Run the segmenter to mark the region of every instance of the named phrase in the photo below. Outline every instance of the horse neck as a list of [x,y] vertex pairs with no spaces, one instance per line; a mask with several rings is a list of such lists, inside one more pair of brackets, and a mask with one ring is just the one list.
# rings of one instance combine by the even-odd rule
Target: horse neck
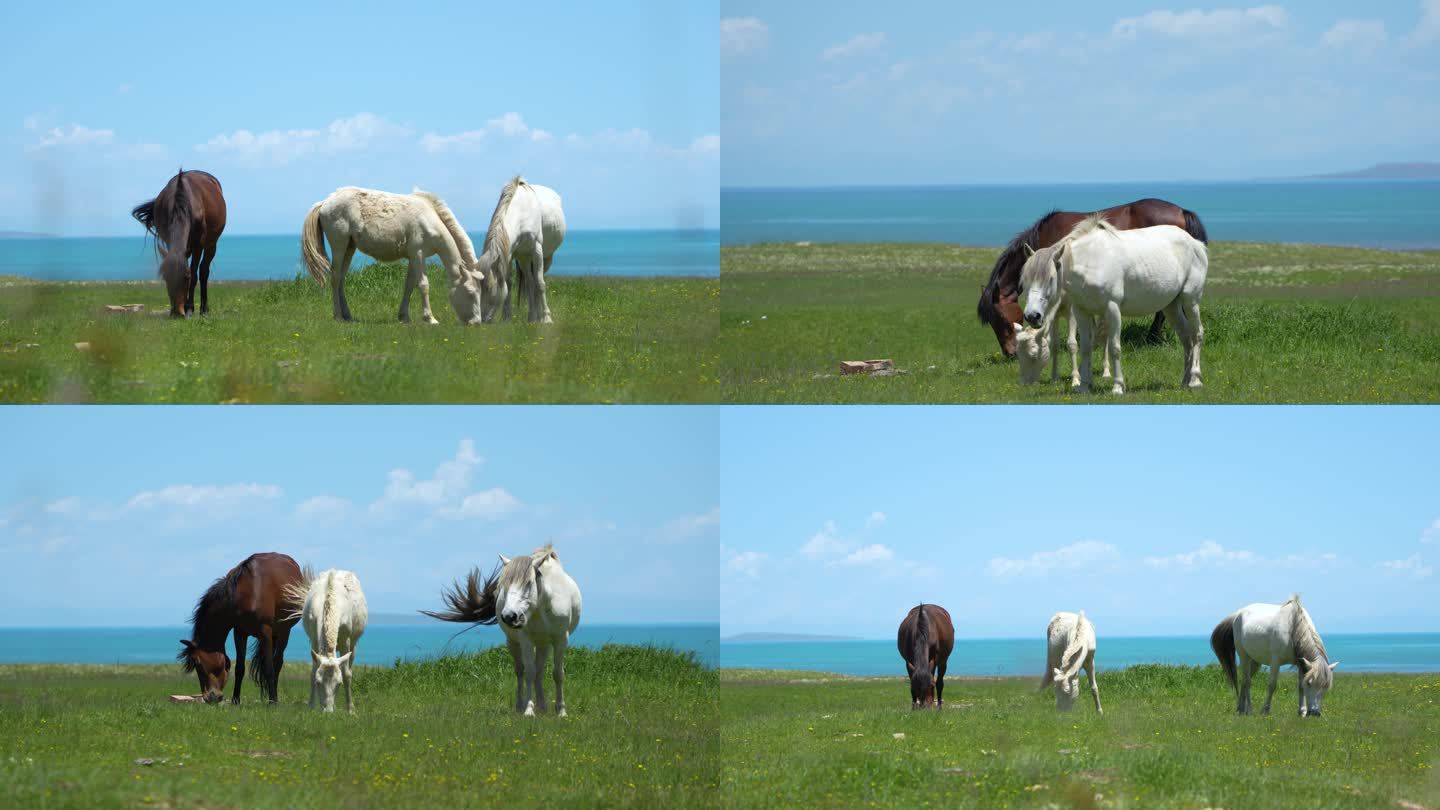
[[1320,666],[1328,666],[1328,656],[1317,630],[1308,615],[1298,603],[1292,603],[1291,608],[1294,612],[1291,624],[1291,644],[1297,664],[1303,657],[1314,661]]
[[234,626],[234,619],[228,605],[212,603],[203,606],[203,611],[198,609],[192,625],[192,641],[201,648],[208,650],[223,649],[227,637]]

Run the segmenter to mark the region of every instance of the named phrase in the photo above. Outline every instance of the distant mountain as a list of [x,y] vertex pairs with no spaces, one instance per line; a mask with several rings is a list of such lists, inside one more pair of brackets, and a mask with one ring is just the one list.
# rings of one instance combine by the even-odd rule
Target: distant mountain
[[1440,179],[1440,162],[1404,162],[1402,163],[1380,163],[1364,169],[1351,171],[1307,176],[1301,179]]
[[726,642],[786,641],[841,641],[864,640],[859,637],[850,636],[757,632],[739,634],[721,639]]
[[22,231],[0,231],[0,239],[45,239],[58,238],[56,235],[43,233]]

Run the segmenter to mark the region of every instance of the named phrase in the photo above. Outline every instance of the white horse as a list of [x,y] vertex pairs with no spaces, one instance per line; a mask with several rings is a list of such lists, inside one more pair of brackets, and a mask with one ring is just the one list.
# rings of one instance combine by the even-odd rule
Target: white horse
[[575,582],[562,568],[558,556],[549,543],[530,554],[509,559],[500,554],[501,565],[481,582],[479,569],[472,570],[463,588],[460,583],[441,593],[448,610],[422,613],[446,621],[480,624],[500,624],[505,634],[517,681],[515,709],[530,717],[547,709],[543,683],[547,656],[553,647],[557,717],[566,716],[563,686],[564,678],[564,658],[570,634],[578,627],[581,611],[581,593]]
[[1070,711],[1079,693],[1079,673],[1082,668],[1086,671],[1097,713],[1103,714],[1094,667],[1096,640],[1093,626],[1082,611],[1078,614],[1066,612],[1057,613],[1051,619],[1047,628],[1047,663],[1040,689],[1045,689],[1053,683],[1056,687],[1056,706],[1059,711]]
[[[321,285],[325,283],[327,265],[332,292],[333,316],[338,320],[352,320],[344,292],[344,277],[357,250],[381,262],[408,260],[409,268],[398,315],[400,321],[409,322],[409,299],[415,286],[419,286],[426,323],[437,324],[431,309],[424,259],[435,254],[447,270],[450,299],[461,324],[481,323],[483,314],[483,294],[494,290],[494,279],[479,269],[471,240],[443,201],[436,195],[416,189],[412,194],[398,194],[355,187],[342,187],[311,208],[301,229],[302,256],[310,273]],[[326,259],[325,240],[333,249],[334,259]]]
[[333,712],[336,686],[343,681],[347,711],[354,712],[352,688],[354,656],[357,644],[365,629],[368,617],[367,603],[357,577],[350,571],[330,569],[315,576],[307,569],[307,575],[300,583],[289,586],[286,593],[292,603],[301,605],[300,616],[305,631],[310,640],[312,671],[309,706],[314,710],[319,696],[323,712]]
[[1079,379],[1074,389],[1088,394],[1091,384],[1091,361],[1097,323],[1103,323],[1114,377],[1113,394],[1125,393],[1120,342],[1123,315],[1148,315],[1163,309],[1174,324],[1184,347],[1182,386],[1192,389],[1201,387],[1200,350],[1203,338],[1199,307],[1208,266],[1207,247],[1180,228],[1170,225],[1119,231],[1097,214],[1084,219],[1049,252],[1039,251],[1028,258],[1021,274],[1021,288],[1028,292],[1024,318],[1031,326],[1040,327],[1060,295],[1065,294],[1078,323]]
[[517,175],[504,186],[492,216],[478,264],[490,278],[495,279],[499,289],[486,289],[487,300],[493,291],[499,300],[487,302],[485,320],[492,321],[497,302],[503,302],[503,319],[511,319],[511,305],[508,281],[512,260],[518,268],[517,287],[527,293],[530,322],[552,323],[547,299],[544,277],[550,268],[554,254],[564,241],[566,226],[560,195],[548,187],[529,183]]
[[[1277,686],[1280,667],[1289,664],[1296,666],[1298,674],[1298,704],[1300,716],[1320,716],[1323,697],[1332,684],[1332,674],[1338,663],[1330,663],[1322,641],[1308,613],[1301,604],[1299,594],[1294,594],[1283,604],[1256,603],[1248,605],[1224,618],[1211,633],[1211,645],[1237,695],[1237,714],[1251,714],[1253,710],[1250,693],[1252,678],[1262,665],[1270,666],[1268,690],[1262,713],[1268,715]],[[1236,663],[1237,652],[1239,661],[1238,674]]]
[[[1053,350],[1058,330],[1058,316],[1061,311],[1067,312],[1068,332],[1068,347],[1072,368],[1071,385],[1078,386],[1080,381],[1079,372],[1076,315],[1062,291],[1046,313],[1038,327],[1027,327],[1019,323],[1012,323],[1016,338],[1016,350],[1021,384],[1030,384],[1038,382],[1047,361],[1051,366],[1051,382],[1058,380],[1058,353]],[[1109,345],[1108,340],[1103,342],[1103,378],[1111,378],[1111,369]],[[1100,324],[1098,335],[1103,338],[1105,334],[1104,325]],[[1037,252],[1026,245],[1026,249],[1032,257]],[[1040,250],[1054,252],[1054,245]],[[1040,261],[1054,261],[1051,257]]]

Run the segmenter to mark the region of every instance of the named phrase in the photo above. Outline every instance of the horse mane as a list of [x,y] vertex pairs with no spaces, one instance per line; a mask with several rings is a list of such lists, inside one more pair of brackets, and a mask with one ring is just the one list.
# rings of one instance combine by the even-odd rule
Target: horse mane
[[1298,667],[1304,668],[1303,659],[1309,659],[1317,662],[1321,665],[1315,669],[1325,669],[1325,678],[1329,677],[1328,656],[1318,632],[1301,603],[1299,594],[1295,592],[1285,604],[1292,608],[1291,623],[1291,634],[1292,650]]
[[484,250],[482,258],[487,258],[497,274],[508,274],[511,254],[510,239],[504,224],[504,219],[517,188],[526,183],[518,173],[503,187],[494,210],[484,243]]
[[[190,621],[192,628],[191,639],[198,641],[202,623],[211,612],[218,608],[234,607],[235,601],[235,590],[241,576],[245,574],[254,560],[252,555],[213,582],[197,601],[193,609]],[[183,648],[177,656],[177,661],[181,663],[187,673],[195,671],[195,663],[191,657],[188,648]]]
[[1038,243],[1040,231],[1051,218],[1060,212],[1059,209],[1052,209],[1029,226],[1015,235],[998,256],[988,281],[982,292],[977,308],[977,315],[983,323],[992,323],[998,316],[996,301],[1000,291],[1002,278],[1018,278],[1027,258],[1025,247],[1035,249]]
[[1079,670],[1080,666],[1084,659],[1084,635],[1082,631],[1084,625],[1088,623],[1083,610],[1078,613],[1076,620],[1072,625],[1066,649],[1062,654],[1059,667],[1068,677]]
[[302,568],[302,575],[300,581],[287,584],[284,589],[282,597],[290,606],[290,611],[286,616],[287,620],[298,620],[303,618],[304,605],[308,598],[308,593],[317,576],[314,570],[313,565],[307,562]]
[[1060,241],[1064,242],[1077,239],[1097,230],[1105,231],[1114,234],[1118,233],[1114,226],[1107,221],[1103,210],[1087,216],[1074,226],[1066,237]]
[[460,250],[462,261],[467,267],[474,268],[478,265],[478,260],[475,254],[472,241],[464,229],[458,222],[445,202],[434,193],[415,188],[411,193],[429,203],[449,232]]

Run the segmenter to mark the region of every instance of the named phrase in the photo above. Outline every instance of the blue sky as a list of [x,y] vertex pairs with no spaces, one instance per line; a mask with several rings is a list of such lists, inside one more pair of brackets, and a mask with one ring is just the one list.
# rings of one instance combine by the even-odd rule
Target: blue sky
[[222,180],[229,204],[229,233],[287,233],[296,229],[309,206],[343,184],[406,191],[417,185],[443,195],[470,230],[483,230],[502,184],[517,171],[562,193],[572,229],[717,226],[719,154],[717,4],[712,1],[547,4],[542,12],[526,4],[460,2],[263,3],[240,6],[168,2],[122,5],[86,0],[72,4],[33,3],[8,6],[4,20],[15,35],[0,54],[0,69],[9,79],[0,102],[0,230],[29,230],[66,235],[121,235],[137,232],[128,209],[158,192],[178,166],[208,169]]
[[962,638],[1038,637],[1054,611],[1085,609],[1102,635],[1205,635],[1226,614],[1250,602],[1279,602],[1298,590],[1322,632],[1434,631],[1440,624],[1440,605],[1434,598],[1440,561],[1440,497],[1433,470],[1440,447],[1435,408],[1177,407],[884,407],[727,408],[722,416],[721,634],[761,631],[826,633],[890,639],[907,609],[924,600],[949,608]]
[[882,3],[836,0],[818,15],[811,4],[724,0],[721,4],[723,184],[727,186],[876,185],[1250,179],[1348,170],[1386,161],[1440,160],[1440,0],[1386,0],[1359,5],[1332,0],[1256,5],[1128,0],[1100,3]]
[[437,605],[439,589],[478,564],[490,569],[499,554],[525,553],[550,540],[583,591],[586,623],[715,622],[718,614],[717,412],[711,408],[667,407],[102,407],[9,408],[0,435],[7,463],[0,465],[0,625],[154,626],[182,624],[204,587],[252,552],[276,550],[319,567],[350,568],[361,578],[372,612],[408,613]]

